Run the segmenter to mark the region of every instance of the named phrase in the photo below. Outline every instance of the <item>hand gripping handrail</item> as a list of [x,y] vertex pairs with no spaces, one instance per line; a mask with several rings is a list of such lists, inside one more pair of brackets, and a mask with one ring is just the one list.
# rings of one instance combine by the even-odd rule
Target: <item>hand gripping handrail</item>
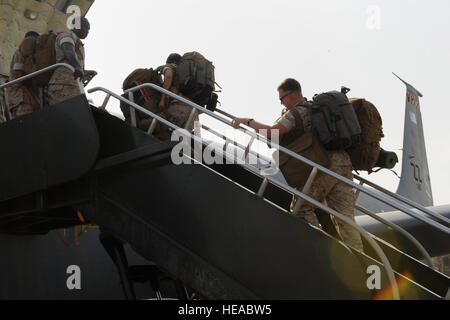
[[[245,128],[241,125],[240,130],[249,135],[276,148],[280,151],[309,165],[314,168],[314,167],[326,174],[348,185],[369,195],[374,198],[399,210],[447,234],[450,234],[450,228],[442,225],[436,221],[427,217],[421,215],[413,211],[407,207],[390,199],[385,195],[377,193],[333,172],[326,168],[313,162],[310,160],[288,149],[273,143],[263,136],[253,132]],[[184,98],[177,95],[154,84],[147,83],[139,86],[134,87],[125,91],[125,93],[135,92],[143,88],[151,88],[167,95],[192,107],[229,126],[233,127],[231,120],[228,120]]]
[[12,81],[6,83],[0,86],[0,90],[9,87],[27,80],[35,77],[39,75],[60,67],[64,67],[68,69],[73,72],[75,72],[75,70],[71,65],[64,63],[59,63],[55,64],[37,71],[19,78]]
[[[284,183],[278,181],[270,177],[263,177],[258,171],[258,170],[250,166],[244,161],[222,150],[217,150],[222,155],[233,160],[238,164],[243,166],[254,174],[282,189],[295,195],[317,207],[334,216],[340,220],[356,229],[368,242],[373,248],[379,257],[387,273],[394,300],[400,300],[399,292],[393,269],[392,268],[389,261],[384,253],[377,243],[372,238],[369,233],[358,225],[351,219],[341,214],[310,197]],[[161,117],[109,90],[101,87],[95,87],[87,91],[91,93],[98,91],[102,91],[107,94],[107,99],[113,97],[135,109],[144,113],[152,117],[174,129],[181,129]],[[168,91],[156,86],[156,90],[165,93],[169,93],[174,98],[183,102],[189,102],[189,105],[195,105],[195,108],[200,109],[206,113],[203,108],[183,98],[174,95]],[[202,139],[185,131],[190,138],[199,143],[205,143]],[[226,120],[214,115],[214,118],[219,118],[218,120],[226,123]]]

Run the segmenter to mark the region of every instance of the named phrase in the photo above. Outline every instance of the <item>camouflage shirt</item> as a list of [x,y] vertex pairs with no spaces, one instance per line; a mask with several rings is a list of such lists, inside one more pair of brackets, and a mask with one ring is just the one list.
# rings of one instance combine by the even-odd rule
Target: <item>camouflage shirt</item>
[[76,55],[78,61],[82,69],[84,69],[85,61],[85,51],[83,45],[81,41],[75,33],[71,31],[61,33],[57,35],[55,46],[56,54],[56,59],[57,63],[62,63],[66,62],[63,50],[61,48],[62,44],[66,43],[70,43],[75,47]]
[[[303,128],[304,132],[310,132],[312,129],[311,116],[310,118],[309,112],[306,106],[306,102],[301,102],[293,107],[299,114],[303,124]],[[292,113],[296,111],[289,110],[284,113],[276,122],[282,125],[286,128],[288,133],[289,132],[296,127],[296,120],[294,114]]]

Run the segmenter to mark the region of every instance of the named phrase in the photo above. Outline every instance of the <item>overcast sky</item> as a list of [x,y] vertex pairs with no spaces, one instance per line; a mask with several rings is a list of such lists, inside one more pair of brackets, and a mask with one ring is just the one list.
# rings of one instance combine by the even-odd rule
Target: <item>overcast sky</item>
[[[310,98],[316,93],[337,89],[344,85],[352,89],[350,97],[364,97],[376,104],[383,118],[385,137],[382,142],[383,149],[396,151],[400,158],[400,164],[394,169],[400,174],[406,87],[391,74],[396,73],[424,94],[421,104],[432,187],[436,205],[449,204],[450,164],[450,115],[448,98],[450,67],[449,18],[450,0],[421,1],[415,0],[376,1],[354,0],[327,0],[305,1],[295,0],[243,1],[187,0],[155,1],[133,0],[123,1],[111,0],[105,1],[97,0],[87,16],[91,21],[91,33],[86,42],[86,68],[98,70],[99,74],[88,87],[102,86],[120,93],[123,79],[134,69],[139,67],[154,68],[164,63],[169,53],[177,52],[199,51],[214,63],[216,70],[216,81],[224,88],[220,95],[221,109],[238,116],[247,116],[271,125],[279,116],[282,110],[276,89],[283,79],[292,76],[301,82],[305,96]],[[380,173],[368,177],[392,191],[396,190],[398,179],[390,172]],[[97,103],[101,102],[102,95],[91,95]],[[117,105],[113,106],[112,111],[118,112]]]

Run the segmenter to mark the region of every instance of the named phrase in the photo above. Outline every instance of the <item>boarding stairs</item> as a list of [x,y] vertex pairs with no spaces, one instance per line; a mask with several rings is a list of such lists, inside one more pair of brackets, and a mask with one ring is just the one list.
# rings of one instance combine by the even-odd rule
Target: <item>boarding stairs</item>
[[[61,119],[68,119],[73,110],[80,109],[79,117],[91,122],[97,131],[99,151],[92,149],[84,167],[90,167],[86,174],[80,168],[76,175],[45,182],[46,188],[30,187],[21,190],[0,192],[0,228],[30,232],[39,224],[39,231],[80,223],[73,219],[59,220],[59,209],[70,207],[104,229],[109,236],[105,246],[119,269],[126,297],[134,298],[131,282],[145,279],[151,282],[156,291],[154,266],[204,297],[212,299],[346,299],[442,299],[448,297],[450,279],[436,270],[429,253],[410,233],[361,207],[357,209],[385,224],[414,244],[419,255],[415,257],[369,233],[350,219],[305,195],[317,172],[326,173],[362,192],[416,219],[441,234],[450,235],[449,219],[386,190],[358,176],[359,184],[344,178],[272,142],[243,126],[239,130],[251,139],[246,146],[206,126],[201,128],[224,140],[223,148],[215,150],[216,155],[236,165],[199,164],[175,166],[169,158],[176,142],[160,142],[152,136],[157,120],[175,131],[180,128],[134,103],[133,92],[146,88],[157,90],[192,107],[192,112],[186,128],[190,126],[197,111],[231,127],[233,116],[219,110],[212,112],[153,84],[144,84],[125,91],[126,98],[103,87],[92,88],[88,93],[101,92],[107,94],[100,108],[88,106],[85,98],[79,97],[23,119],[21,124],[33,126],[32,118],[51,121],[55,113],[60,112]],[[274,165],[271,159],[252,150],[254,141],[261,141],[313,167],[310,178],[302,193],[286,184],[262,173],[261,166],[252,164],[251,155],[270,167]],[[329,220],[330,215],[358,229],[364,241],[365,253],[350,248],[341,241]],[[298,198],[296,211],[304,200],[319,208],[318,215],[324,231],[291,216],[289,206],[292,195]],[[153,263],[133,273],[120,252],[120,243],[129,243],[135,251]],[[112,97],[130,107],[132,118],[131,126],[105,112]],[[381,289],[367,287],[368,267],[375,265],[381,269]],[[136,110],[155,119],[146,134],[136,128]],[[36,211],[53,213],[45,218],[45,223],[32,221],[27,228],[21,228],[16,221],[33,218]],[[207,149],[206,142],[191,132],[184,131],[184,138]],[[18,119],[0,126],[0,131],[18,132]],[[68,148],[63,156],[55,152],[48,158],[61,157],[70,162],[72,148]],[[195,150],[184,151],[183,158],[196,162]],[[242,150],[243,158],[227,151],[230,144]],[[92,132],[83,136],[86,146],[89,142]],[[54,129],[64,131],[59,123]],[[184,297],[181,288],[177,297]],[[86,147],[79,143],[80,151]]]

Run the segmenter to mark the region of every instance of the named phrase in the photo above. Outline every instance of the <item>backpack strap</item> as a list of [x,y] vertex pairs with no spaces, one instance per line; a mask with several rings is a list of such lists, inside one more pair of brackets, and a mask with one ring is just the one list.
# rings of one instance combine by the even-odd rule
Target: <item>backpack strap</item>
[[154,70],[158,73],[158,74],[163,75],[163,72],[166,67],[169,68],[171,68],[174,72],[176,69],[176,65],[174,64],[167,64],[160,66]]
[[282,137],[281,142],[283,145],[287,145],[291,143],[300,137],[305,133],[304,124],[303,120],[299,112],[299,111],[295,108],[301,104],[297,104],[297,105],[293,107],[290,111],[284,112],[283,115],[289,112],[294,116],[295,120],[295,126],[292,130],[287,133]]
[[304,127],[304,122],[298,110],[294,107],[291,111],[291,114],[294,116],[295,120],[295,128],[291,131],[298,137],[300,136],[305,132]]
[[162,70],[164,69],[166,65],[164,65],[157,67],[155,70],[155,72],[159,73],[157,74],[162,74]]
[[40,104],[35,97],[31,91],[27,86],[23,85],[21,87],[28,97],[29,98],[34,110],[37,110],[41,109],[41,105]]
[[35,52],[36,40],[36,38],[32,37],[26,37],[22,42],[19,47],[19,52],[21,53],[22,57],[27,58],[28,56],[32,56]]
[[75,53],[80,63],[83,61],[83,66],[84,64],[85,55],[84,50],[84,45],[82,41],[77,36],[77,40],[75,44]]
[[[151,99],[146,89],[147,88],[141,88],[139,91],[146,102],[150,101]],[[132,83],[135,84],[137,85],[135,86],[139,86],[143,84],[141,81],[136,81]]]

